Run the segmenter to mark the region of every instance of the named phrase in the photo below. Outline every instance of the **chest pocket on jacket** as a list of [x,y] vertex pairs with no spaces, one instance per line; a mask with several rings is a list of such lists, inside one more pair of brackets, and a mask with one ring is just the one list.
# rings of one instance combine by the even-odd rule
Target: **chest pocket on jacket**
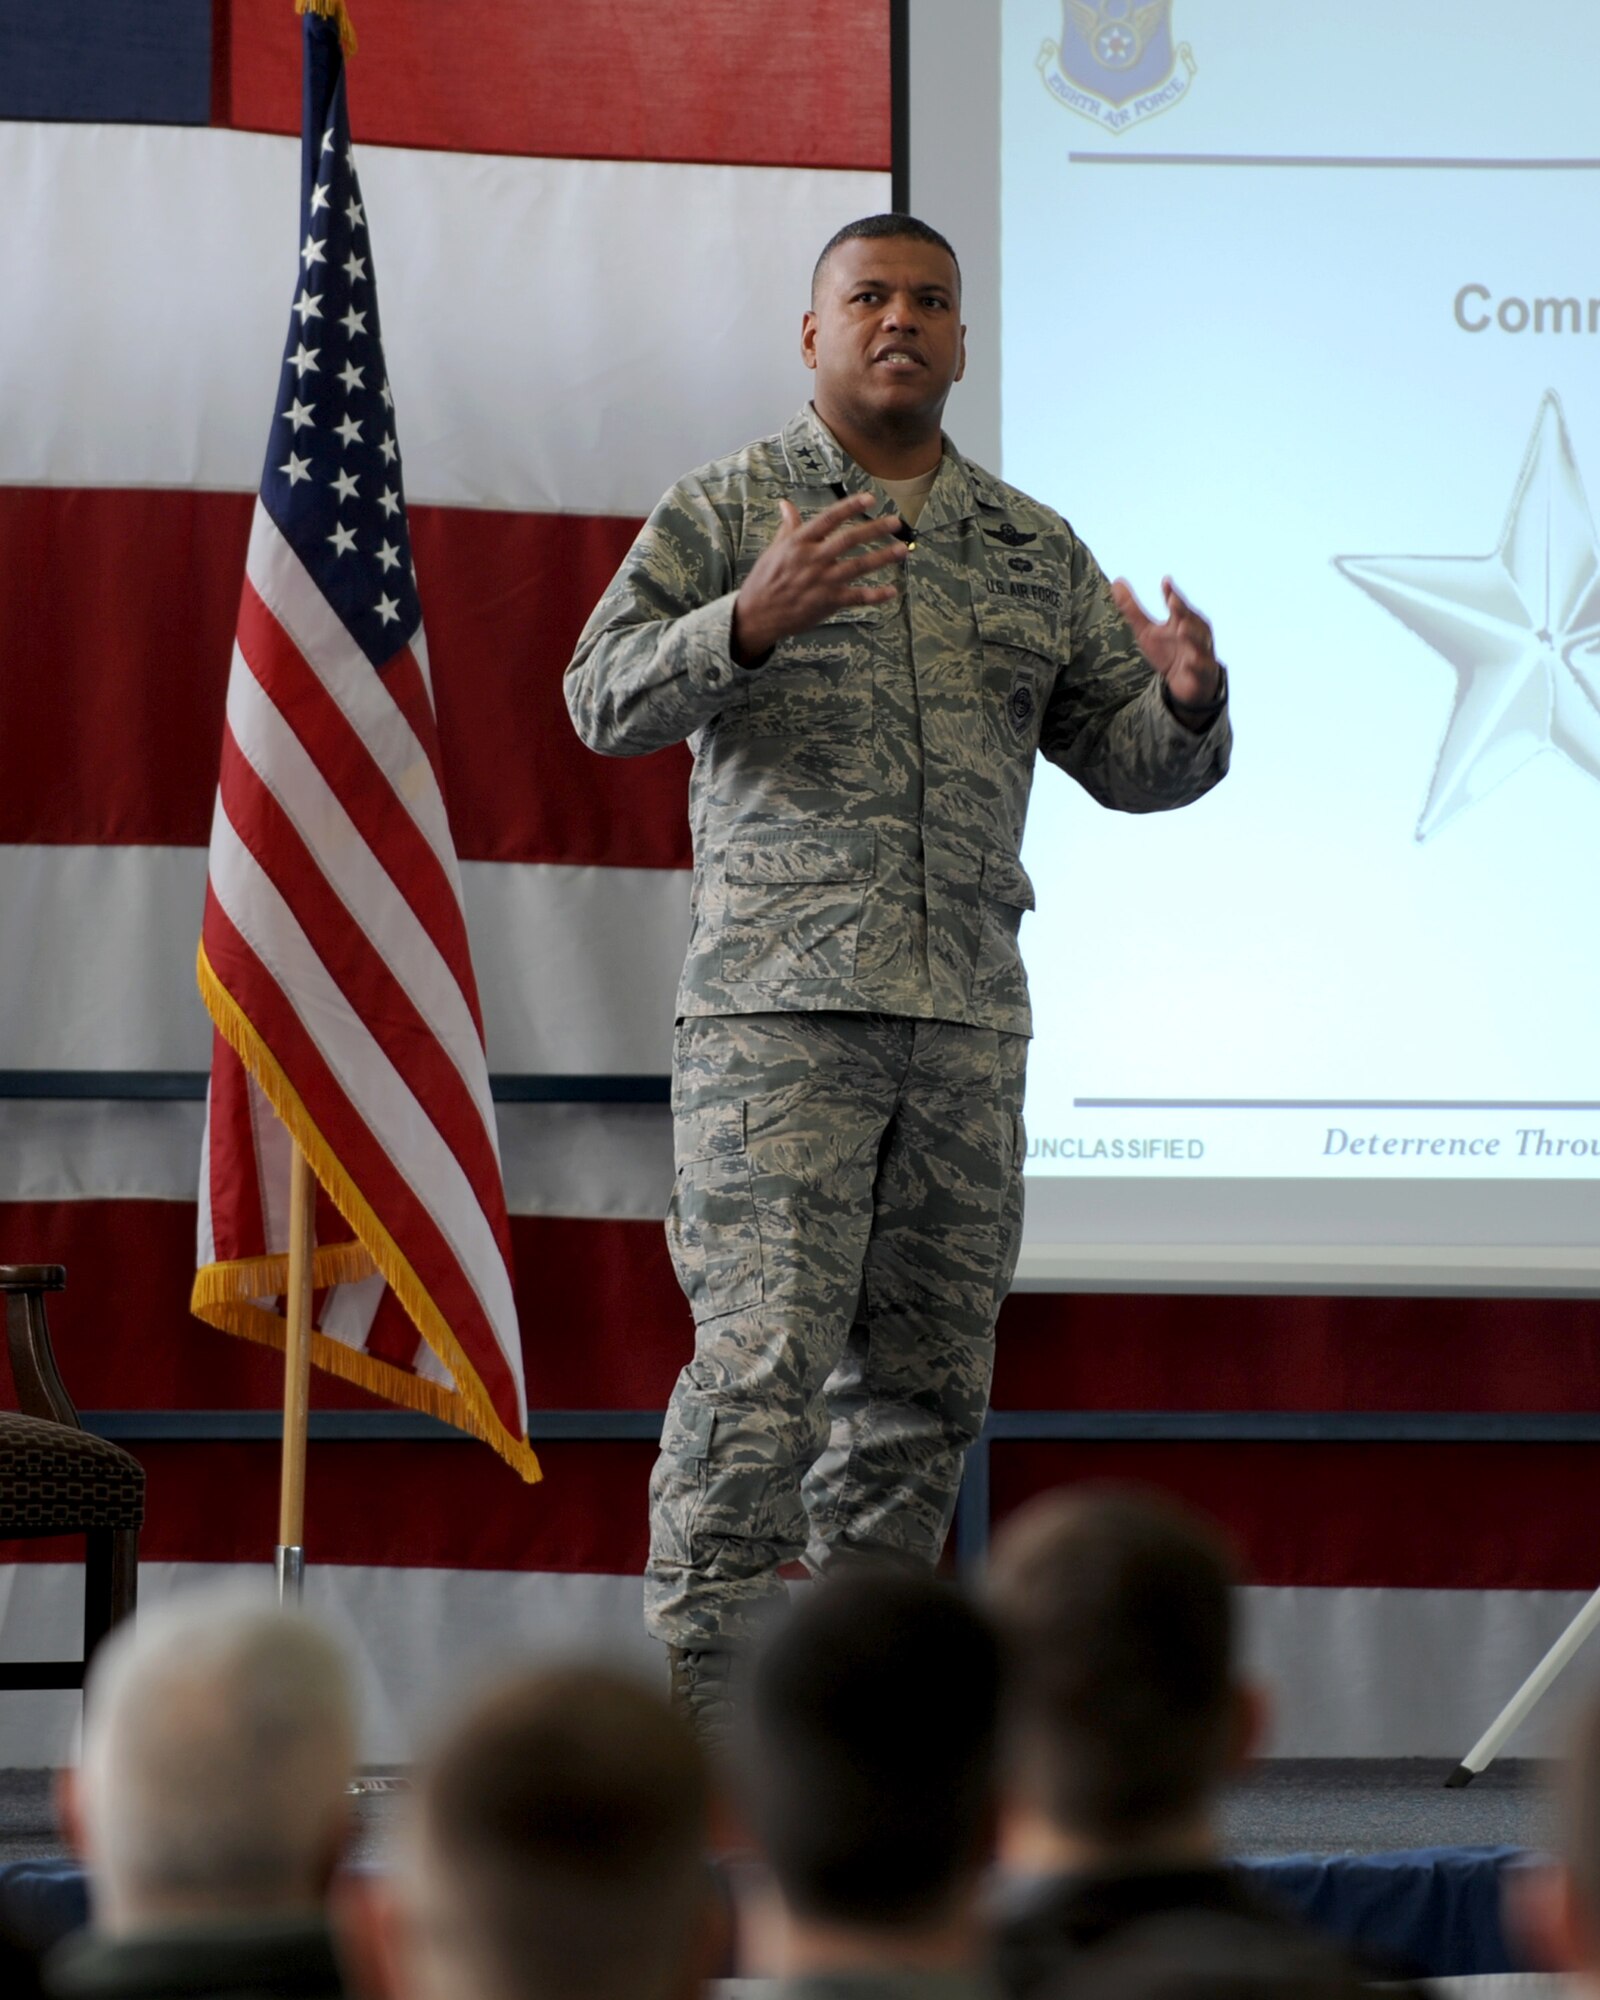
[[1030,754],[1038,745],[1043,710],[1053,689],[1058,639],[1055,618],[1047,608],[1008,598],[993,597],[980,601],[977,612],[982,654],[982,705],[989,733],[1001,749]]
[[725,981],[781,986],[798,981],[848,981],[854,976],[857,937],[865,894],[875,872],[875,837],[871,830],[775,830],[730,840],[725,867],[726,908],[721,940],[721,967]]
[[874,712],[875,606],[858,613],[839,614],[809,632],[781,641],[767,665],[750,676],[748,688],[748,727],[753,734],[786,737],[800,736],[829,741],[853,741],[871,736]]

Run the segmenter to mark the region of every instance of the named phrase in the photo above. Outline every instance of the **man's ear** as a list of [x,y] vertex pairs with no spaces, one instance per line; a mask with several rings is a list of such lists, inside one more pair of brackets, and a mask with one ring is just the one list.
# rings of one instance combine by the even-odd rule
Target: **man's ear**
[[966,327],[962,324],[960,331],[959,359],[953,380],[960,381],[964,375],[967,361],[966,346]]
[[364,1871],[342,1870],[335,1878],[329,1895],[329,1918],[347,1976],[348,1991],[362,1995],[364,2000],[408,2000],[412,1990],[404,1978],[406,1916],[397,1886],[391,1879]]
[[1227,1771],[1231,1774],[1238,1772],[1260,1755],[1269,1736],[1272,1722],[1272,1706],[1270,1694],[1263,1685],[1247,1681],[1236,1684],[1233,1697],[1233,1713],[1228,1750]]
[[808,309],[803,313],[801,339],[801,352],[803,361],[807,368],[814,371],[817,365],[815,347],[818,322],[818,317],[815,311]]
[[1524,1963],[1544,1971],[1579,1972],[1595,1964],[1596,1939],[1567,1868],[1552,1861],[1543,1865],[1513,1867],[1503,1871],[1500,1878],[1501,1916],[1503,1931]]
[[87,1846],[84,1825],[80,1771],[74,1767],[65,1767],[56,1772],[54,1782],[54,1808],[56,1820],[65,1843],[78,1860],[87,1861]]

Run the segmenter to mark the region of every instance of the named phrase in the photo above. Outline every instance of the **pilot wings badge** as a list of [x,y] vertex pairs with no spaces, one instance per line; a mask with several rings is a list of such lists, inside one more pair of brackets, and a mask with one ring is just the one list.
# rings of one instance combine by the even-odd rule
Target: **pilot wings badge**
[[1197,67],[1189,44],[1174,45],[1170,20],[1172,0],[1063,0],[1061,43],[1045,40],[1036,62],[1042,79],[1057,101],[1115,134],[1170,108],[1185,95]]

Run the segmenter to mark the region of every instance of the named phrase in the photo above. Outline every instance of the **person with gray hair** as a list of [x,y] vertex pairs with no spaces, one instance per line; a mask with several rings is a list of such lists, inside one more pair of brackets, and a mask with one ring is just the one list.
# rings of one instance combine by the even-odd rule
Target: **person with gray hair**
[[348,1668],[335,1641],[309,1617],[236,1591],[195,1591],[140,1615],[105,1642],[88,1677],[81,1764],[61,1780],[60,1807],[67,1836],[90,1872],[91,1929],[61,1945],[46,1964],[47,1985],[64,2000],[157,2000],[157,1996],[243,1994],[329,2000],[344,1989],[325,1914],[326,1896],[348,1835],[347,1787],[355,1754],[355,1709]]

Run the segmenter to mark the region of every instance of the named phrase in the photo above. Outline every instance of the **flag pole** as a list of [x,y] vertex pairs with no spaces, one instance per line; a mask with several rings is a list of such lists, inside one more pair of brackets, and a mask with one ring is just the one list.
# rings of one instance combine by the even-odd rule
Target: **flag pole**
[[275,1567],[280,1604],[298,1603],[304,1591],[304,1508],[308,1418],[316,1180],[304,1150],[296,1143],[291,1166],[284,1405],[278,1543],[275,1553]]

